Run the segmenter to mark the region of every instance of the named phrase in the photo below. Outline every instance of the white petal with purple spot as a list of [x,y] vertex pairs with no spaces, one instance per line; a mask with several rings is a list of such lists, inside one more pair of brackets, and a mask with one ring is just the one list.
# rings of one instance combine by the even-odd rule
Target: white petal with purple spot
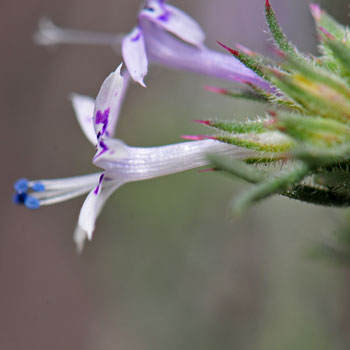
[[155,23],[162,28],[178,37],[189,44],[200,47],[203,46],[205,38],[205,34],[198,23],[184,12],[176,7],[166,4],[160,4],[159,1],[148,1],[146,6],[140,13],[139,17],[141,21],[147,19]]
[[143,34],[140,28],[136,27],[129,34],[124,37],[122,44],[122,55],[128,70],[133,80],[137,82],[145,88],[144,77],[146,76],[148,69],[148,61],[146,53],[145,44]]
[[113,137],[115,133],[116,126],[119,119],[120,112],[122,108],[124,99],[130,82],[130,75],[129,73],[127,70],[123,71],[123,82],[122,89],[120,92],[116,107],[115,108],[115,114],[108,124],[107,128],[107,132],[109,137]]
[[94,127],[96,135],[98,140],[102,137],[109,136],[109,125],[112,125],[112,120],[118,118],[118,113],[119,111],[123,88],[123,78],[120,73],[122,64],[117,69],[106,78],[101,87],[96,99],[94,111]]
[[[86,236],[90,241],[92,238],[96,220],[102,209],[104,205],[107,200],[115,190],[123,184],[122,182],[118,182],[114,180],[109,182],[102,178],[96,188],[90,192],[85,200],[80,212],[77,228],[75,232],[75,239],[77,244],[77,248],[81,250]],[[85,236],[82,234],[85,233]]]

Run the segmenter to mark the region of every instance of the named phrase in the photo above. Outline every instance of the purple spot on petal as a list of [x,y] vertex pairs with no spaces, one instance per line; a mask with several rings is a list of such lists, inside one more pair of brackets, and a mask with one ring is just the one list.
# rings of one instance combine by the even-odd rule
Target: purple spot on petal
[[107,120],[108,122],[109,111],[110,113],[110,108],[107,108],[103,113],[99,110],[97,111],[96,116],[96,124],[102,124],[100,123],[104,124]]
[[96,158],[100,156],[104,153],[109,150],[108,146],[102,141],[99,141],[99,146],[103,149],[94,157]]
[[131,38],[131,41],[134,42],[138,41],[141,37],[141,32],[138,32],[138,34]]
[[94,192],[95,195],[97,195],[99,191],[99,189],[104,177],[104,173],[103,175],[102,173],[99,179],[99,183]]
[[171,14],[170,11],[165,11],[164,14],[163,14],[159,16],[158,17],[157,19],[161,21],[166,22],[168,21]]
[[106,131],[108,124],[108,122],[104,124],[102,130],[101,135],[100,136],[104,135]]
[[99,110],[97,111],[96,116],[95,123],[98,124],[103,124],[102,131],[97,134],[97,136],[98,140],[101,136],[103,136],[106,131],[108,124],[108,119],[110,111],[110,108],[107,108],[103,113]]
[[107,145],[102,141],[99,142],[100,147],[104,150],[102,151],[107,151],[109,149]]

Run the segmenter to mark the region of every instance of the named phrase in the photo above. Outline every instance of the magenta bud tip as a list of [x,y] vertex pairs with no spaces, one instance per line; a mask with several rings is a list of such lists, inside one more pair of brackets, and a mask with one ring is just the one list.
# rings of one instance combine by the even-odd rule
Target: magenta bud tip
[[223,48],[227,50],[232,54],[235,56],[239,56],[239,54],[240,54],[238,50],[235,50],[227,46],[219,41],[216,42],[223,47]]
[[200,135],[181,135],[180,137],[183,139],[187,140],[196,141],[203,140],[207,138],[206,136]]
[[319,29],[328,39],[334,40],[335,38],[332,34],[328,32],[325,28],[320,26]]
[[210,92],[221,94],[228,94],[228,90],[214,86],[205,86],[205,90],[209,91]]
[[314,18],[318,21],[320,21],[322,13],[322,11],[319,5],[320,4],[313,3],[312,2],[309,6],[312,14]]
[[211,122],[210,121],[202,120],[192,120],[196,123],[202,124],[210,126],[211,124]]

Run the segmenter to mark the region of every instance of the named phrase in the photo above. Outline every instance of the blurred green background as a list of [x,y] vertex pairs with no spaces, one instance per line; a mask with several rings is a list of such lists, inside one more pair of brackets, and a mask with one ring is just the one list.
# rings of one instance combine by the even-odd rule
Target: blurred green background
[[[23,176],[34,179],[71,176],[96,171],[90,162],[94,151],[81,133],[68,100],[69,93],[76,92],[96,96],[101,82],[122,61],[110,48],[71,46],[49,49],[33,45],[32,36],[40,16],[47,15],[61,26],[110,32],[127,32],[133,27],[140,4],[138,0],[27,0],[2,0],[0,4],[1,72],[0,86],[3,127],[2,153],[4,158],[1,175],[0,266],[0,349],[11,350],[75,349],[124,350],[220,349],[295,350],[350,349],[350,270],[308,258],[309,252],[317,243],[332,241],[332,233],[345,212],[297,203],[285,198],[275,197],[256,206],[239,219],[232,220],[229,209],[231,199],[246,189],[247,185],[217,173],[199,173],[194,171],[124,186],[109,200],[98,222],[93,242],[87,245],[81,257],[76,255],[72,235],[83,198],[34,211],[11,205],[12,181]],[[230,83],[214,81],[203,77],[153,66],[146,80],[147,90],[133,84],[126,99],[117,133],[118,137],[133,145],[148,146],[178,142],[181,134],[201,133],[205,129],[193,123],[193,119],[220,118],[224,119],[253,117],[264,110],[261,105],[228,99],[205,91],[203,87],[209,84],[231,87]],[[220,50],[216,39],[232,46],[237,42],[268,55],[271,45],[264,21],[262,0],[192,0],[171,2],[196,18],[207,33],[207,46]],[[316,53],[315,32],[306,1],[272,0],[281,24],[292,41],[305,51]],[[341,22],[349,23],[349,1],[323,1],[322,5]]]

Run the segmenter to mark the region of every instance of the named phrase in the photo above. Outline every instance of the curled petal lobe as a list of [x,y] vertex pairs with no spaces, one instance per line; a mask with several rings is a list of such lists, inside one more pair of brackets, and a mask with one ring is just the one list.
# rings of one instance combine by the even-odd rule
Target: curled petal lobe
[[93,123],[93,118],[95,102],[93,98],[86,96],[73,93],[75,94],[71,94],[71,100],[78,122],[83,132],[89,141],[94,145],[96,144],[96,136]]
[[197,22],[181,10],[171,5],[167,4],[164,6],[166,9],[168,14],[168,20],[164,22],[164,29],[165,29],[185,41],[196,46],[202,46],[204,42],[205,38],[205,33]]
[[159,1],[148,1],[147,6],[141,12],[139,16],[141,20],[147,19],[155,23],[162,28],[178,37],[189,44],[200,47],[204,45],[205,35],[198,23],[184,12],[177,8],[168,4],[159,3]]
[[144,79],[148,70],[148,61],[146,53],[144,38],[143,34],[140,28],[136,27],[128,34],[124,37],[122,44],[122,54],[127,68],[133,80],[137,82],[145,88]]
[[119,111],[123,88],[123,78],[120,73],[121,64],[117,69],[106,78],[101,87],[96,99],[94,113],[94,129],[98,140],[102,137],[109,136],[109,131],[113,123],[112,120],[118,119],[118,113]]
[[114,180],[110,181],[101,175],[100,180],[96,187],[90,192],[85,200],[80,212],[78,223],[74,236],[75,241],[77,245],[77,249],[81,251],[85,240],[87,237],[90,241],[92,238],[96,220],[102,209],[105,203],[112,193],[119,187],[124,183]]

